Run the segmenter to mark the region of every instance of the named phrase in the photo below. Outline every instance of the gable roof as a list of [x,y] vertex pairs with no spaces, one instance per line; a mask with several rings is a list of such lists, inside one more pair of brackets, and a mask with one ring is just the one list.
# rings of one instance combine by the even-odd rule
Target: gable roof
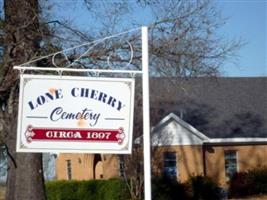
[[152,129],[151,140],[152,146],[172,146],[191,145],[201,145],[206,141],[209,139],[204,135],[189,124],[182,120],[174,114],[172,113],[171,113],[165,117]]
[[204,140],[208,140],[209,138],[205,135],[203,134],[192,126],[178,117],[178,116],[173,113],[171,113],[165,117],[154,127],[153,127],[151,131],[154,132],[155,132],[160,128],[165,125],[168,121],[173,120],[180,124],[184,128],[188,130],[193,134],[200,139],[204,141]]
[[[248,144],[267,144],[267,138],[255,138],[257,137],[249,138],[209,138],[196,129],[192,126],[184,121],[176,115],[174,113],[170,113],[170,114],[163,118],[156,126],[152,128],[152,146],[163,146],[170,145],[168,146],[177,145],[215,145]],[[185,129],[176,130],[167,126],[173,121],[174,121],[183,127]],[[196,141],[196,137],[197,139],[199,141]],[[160,135],[160,137],[156,136]]]
[[[171,112],[178,115],[182,112],[184,116],[183,120],[194,127],[205,135],[210,138],[267,138],[267,77],[237,78],[227,78],[225,77],[211,78],[200,77],[202,78],[189,78],[185,79],[179,78],[150,78],[150,85],[151,117],[152,125],[156,124],[165,116]],[[159,113],[158,116],[154,113]]]

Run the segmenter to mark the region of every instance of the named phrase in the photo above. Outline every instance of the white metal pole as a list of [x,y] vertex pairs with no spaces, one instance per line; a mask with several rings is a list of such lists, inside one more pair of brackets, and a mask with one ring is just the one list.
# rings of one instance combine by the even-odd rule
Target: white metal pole
[[150,117],[149,96],[149,69],[148,48],[148,27],[142,27],[142,72],[143,70],[142,79],[143,103],[143,143],[144,165],[144,188],[145,200],[151,200],[151,157],[150,152],[151,154],[150,143]]

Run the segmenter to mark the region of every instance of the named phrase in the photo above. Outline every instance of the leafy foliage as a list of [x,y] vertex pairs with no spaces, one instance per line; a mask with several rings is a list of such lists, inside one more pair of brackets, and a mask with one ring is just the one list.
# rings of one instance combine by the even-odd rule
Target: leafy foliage
[[172,200],[177,198],[178,197],[181,199],[185,200],[189,199],[189,195],[187,193],[187,188],[185,184],[180,183],[175,180],[171,179],[163,178],[159,177],[161,178],[154,178],[152,181],[152,198],[155,200]]
[[125,200],[129,199],[129,195],[124,184],[122,180],[116,179],[112,179],[108,180],[101,180],[79,181],[54,181],[46,183],[47,199],[50,200],[121,200]]
[[234,174],[234,175],[230,181],[229,186],[229,190],[230,196],[235,197],[243,197],[253,195],[263,194],[267,194],[267,168],[265,167],[261,167],[263,168],[259,168],[251,170],[247,172],[241,172]]
[[[119,179],[111,179],[109,180],[101,180],[79,181],[54,181],[46,183],[47,199],[50,200],[119,200],[123,200],[132,199],[126,187],[125,182]],[[185,200],[215,200],[219,199],[218,186],[211,179],[206,177],[200,176],[191,177],[191,178],[188,182],[184,183],[177,182],[176,180],[162,177],[155,177],[152,181],[152,196],[153,200],[171,200],[179,198]]]
[[201,199],[206,200],[216,200],[220,199],[219,187],[218,186],[211,178],[203,176],[192,176],[187,182],[188,187],[191,191],[189,192],[191,196],[192,200],[197,200]]
[[175,180],[171,179],[161,178],[155,178],[152,183],[152,191],[153,199],[156,200],[171,200],[179,198],[179,199],[188,200],[219,200],[220,198],[220,191],[218,185],[208,177],[200,176],[192,176],[188,181],[184,183],[180,183]]

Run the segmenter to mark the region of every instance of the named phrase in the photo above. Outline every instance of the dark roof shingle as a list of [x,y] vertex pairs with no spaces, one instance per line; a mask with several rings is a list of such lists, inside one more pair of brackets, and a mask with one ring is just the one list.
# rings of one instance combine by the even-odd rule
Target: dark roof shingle
[[199,78],[189,78],[185,79],[179,78],[150,78],[150,85],[151,119],[152,125],[160,121],[163,117],[172,112],[179,116],[182,114],[185,121],[192,125],[210,138],[252,137],[267,137],[267,77],[244,77],[237,78],[219,77],[213,78],[201,77]]

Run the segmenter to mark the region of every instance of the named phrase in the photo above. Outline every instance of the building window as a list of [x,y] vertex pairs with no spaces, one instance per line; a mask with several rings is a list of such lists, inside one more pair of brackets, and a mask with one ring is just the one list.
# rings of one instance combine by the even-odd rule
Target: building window
[[224,155],[225,159],[225,174],[227,181],[230,180],[231,177],[238,171],[237,156],[237,151],[236,151],[230,150],[232,151],[226,151],[224,152],[225,156]]
[[176,158],[176,153],[174,152],[164,152],[164,167],[163,172],[165,177],[171,178],[175,178],[176,180],[177,175]]
[[120,155],[119,158],[119,173],[120,177],[124,177],[125,170],[125,166],[124,157]]
[[72,171],[71,160],[66,160],[67,166],[67,180],[71,180],[72,178]]

